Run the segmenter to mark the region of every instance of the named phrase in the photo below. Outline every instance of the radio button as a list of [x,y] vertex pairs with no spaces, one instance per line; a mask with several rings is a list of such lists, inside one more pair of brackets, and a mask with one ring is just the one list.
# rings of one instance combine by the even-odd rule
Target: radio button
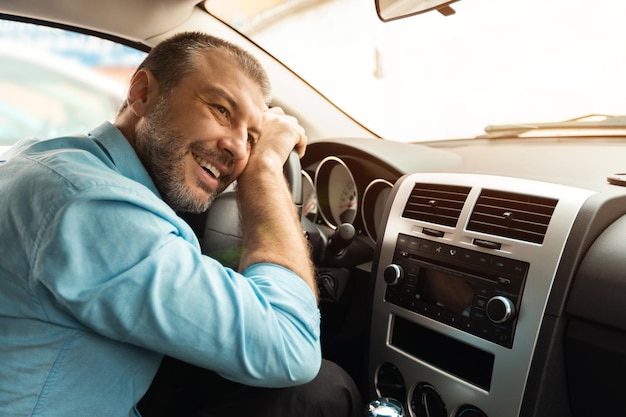
[[459,328],[468,332],[472,332],[474,327],[474,326],[473,322],[469,319],[465,318],[462,318],[461,321]]
[[427,253],[429,253],[433,251],[434,244],[432,242],[426,241],[422,241],[420,244],[420,251]]
[[499,259],[495,259],[493,263],[494,268],[500,270],[506,270],[508,266],[508,264],[505,260]]
[[482,337],[486,339],[491,339],[491,330],[489,326],[479,326],[477,330],[477,334]]
[[389,264],[385,269],[383,273],[383,277],[385,282],[389,285],[395,285],[402,279],[403,275],[403,270],[399,265],[395,264]]
[[490,256],[486,255],[478,255],[477,258],[478,264],[484,266],[490,266],[492,262],[492,260]]
[[467,250],[461,249],[459,249],[461,254],[460,256],[463,261],[469,264],[471,264],[473,261],[475,256],[475,252]]
[[417,276],[414,274],[405,274],[406,279],[405,281],[405,285],[409,287],[415,288],[417,284]]
[[500,284],[508,286],[511,285],[511,280],[507,278],[502,277],[498,277],[497,279]]
[[482,321],[486,318],[485,313],[486,312],[476,309],[475,308],[472,312],[472,318]]
[[400,235],[398,237],[397,244],[398,246],[402,246],[403,247],[407,245],[409,241],[410,238],[406,236]]
[[495,296],[490,299],[487,304],[486,312],[488,317],[492,322],[497,323],[504,323],[510,320],[514,317],[515,313],[515,306],[511,300],[503,296]]
[[477,291],[477,292],[480,296],[489,297],[489,296],[491,292],[487,289],[483,288],[479,288]]
[[519,263],[515,263],[517,264],[513,265],[513,272],[521,276],[525,274],[527,270],[525,264]]
[[486,307],[488,300],[487,298],[478,296],[476,299],[475,306],[477,308],[484,310]]

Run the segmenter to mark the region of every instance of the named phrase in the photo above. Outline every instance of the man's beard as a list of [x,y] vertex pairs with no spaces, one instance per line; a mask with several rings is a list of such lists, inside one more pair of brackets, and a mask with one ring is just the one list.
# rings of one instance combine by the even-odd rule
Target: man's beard
[[[151,113],[145,117],[144,124],[137,129],[135,139],[135,147],[136,153],[153,180],[164,201],[177,212],[199,213],[206,211],[217,194],[224,190],[230,182],[230,176],[221,177],[218,189],[212,190],[203,181],[198,180],[197,185],[209,194],[209,197],[200,198],[193,195],[192,191],[185,181],[185,156],[192,151],[195,145],[185,145],[185,139],[181,133],[167,128],[168,114],[169,110],[166,101],[161,97]],[[203,154],[212,154],[213,151],[203,150]],[[222,163],[227,162],[222,159],[218,158]],[[199,149],[202,145],[196,145]]]

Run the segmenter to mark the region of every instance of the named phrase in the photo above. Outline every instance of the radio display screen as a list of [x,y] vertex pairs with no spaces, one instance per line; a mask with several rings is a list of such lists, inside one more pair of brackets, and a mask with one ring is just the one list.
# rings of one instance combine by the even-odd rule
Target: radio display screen
[[466,317],[470,317],[471,310],[474,297],[474,288],[466,281],[450,274],[437,270],[425,267],[421,267],[418,275],[416,297],[422,302],[439,307],[456,314]]

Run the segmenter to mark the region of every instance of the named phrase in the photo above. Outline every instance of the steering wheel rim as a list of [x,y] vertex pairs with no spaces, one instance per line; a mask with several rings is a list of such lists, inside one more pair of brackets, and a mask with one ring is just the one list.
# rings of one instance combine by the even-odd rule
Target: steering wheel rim
[[284,166],[283,171],[285,177],[289,186],[290,191],[299,216],[301,217],[303,200],[303,191],[301,167],[300,159],[295,151],[292,151],[289,156]]
[[[239,208],[236,191],[226,191],[216,197],[205,214],[205,224],[203,232],[200,238],[202,253],[218,260],[225,266],[237,269],[241,255],[242,237]],[[301,218],[303,197],[302,192],[302,177],[300,160],[296,152],[292,151],[284,165],[283,172],[293,199],[299,217]]]

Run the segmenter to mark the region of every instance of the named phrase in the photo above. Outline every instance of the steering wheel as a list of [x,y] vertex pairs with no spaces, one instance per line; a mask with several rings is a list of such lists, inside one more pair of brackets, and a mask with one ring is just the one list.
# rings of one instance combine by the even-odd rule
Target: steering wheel
[[[215,198],[206,214],[205,226],[200,241],[201,248],[203,253],[219,261],[225,266],[237,269],[241,253],[242,235],[239,218],[240,217],[236,191],[224,191]],[[302,208],[302,180],[300,160],[296,152],[292,150],[283,168],[283,172],[286,179],[299,216],[301,216]]]

